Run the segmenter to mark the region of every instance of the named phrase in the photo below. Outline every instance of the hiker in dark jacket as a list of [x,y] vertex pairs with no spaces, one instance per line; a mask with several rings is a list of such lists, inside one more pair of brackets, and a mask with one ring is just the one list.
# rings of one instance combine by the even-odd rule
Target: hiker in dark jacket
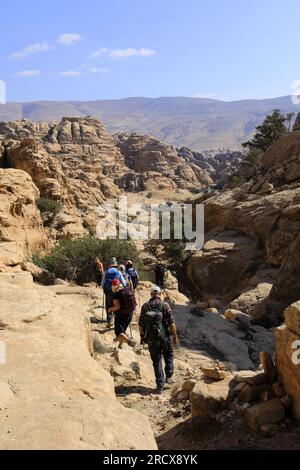
[[116,258],[112,258],[107,269],[104,274],[102,282],[102,285],[105,296],[105,303],[107,315],[107,328],[111,327],[113,323],[113,315],[108,311],[113,305],[113,299],[112,284],[113,280],[118,279],[125,288],[126,283],[121,272],[119,271],[118,267],[118,263]]
[[155,274],[155,279],[156,285],[162,289],[164,288],[165,269],[165,268],[162,263],[160,263],[156,265],[154,270]]
[[139,282],[139,276],[137,270],[135,269],[131,260],[128,260],[126,264],[126,272],[129,277],[132,284],[133,289],[137,289]]
[[[173,345],[176,346],[178,342],[176,327],[169,304],[161,300],[161,291],[160,287],[156,286],[151,291],[151,299],[142,306],[139,323],[141,338],[141,343],[147,342],[153,364],[157,385],[156,392],[161,393],[164,387],[165,383],[173,383],[172,378],[174,371],[174,356]],[[164,358],[165,364],[165,376],[162,365],[162,357]]]
[[121,348],[124,342],[133,347],[137,344],[127,336],[126,331],[132,320],[133,314],[136,308],[136,303],[134,291],[128,284],[125,288],[122,284],[117,278],[112,282],[113,302],[113,306],[108,309],[110,314],[114,314],[115,320],[115,333],[116,337],[114,341],[119,341],[119,348]]

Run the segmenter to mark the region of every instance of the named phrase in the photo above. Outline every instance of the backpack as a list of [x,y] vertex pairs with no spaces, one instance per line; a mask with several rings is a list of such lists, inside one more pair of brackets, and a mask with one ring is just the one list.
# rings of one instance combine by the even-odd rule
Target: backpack
[[163,312],[154,306],[144,312],[142,316],[143,322],[144,335],[144,339],[145,343],[151,344],[155,343],[159,343],[162,341],[166,340],[166,335],[165,328],[163,322]]
[[117,295],[118,300],[119,299],[121,307],[120,311],[123,313],[129,313],[134,312],[137,306],[134,291],[128,286],[119,291]]
[[111,290],[113,280],[117,279],[121,276],[120,275],[119,271],[115,268],[110,268],[106,271],[105,275],[105,279],[103,287],[105,295],[112,292],[112,288]]
[[158,265],[156,268],[156,273],[162,276],[163,277],[165,273],[165,267],[162,265]]
[[134,289],[136,289],[138,285],[139,281],[138,280],[138,275],[137,271],[133,268],[128,268],[127,270],[127,274],[128,274],[132,283]]

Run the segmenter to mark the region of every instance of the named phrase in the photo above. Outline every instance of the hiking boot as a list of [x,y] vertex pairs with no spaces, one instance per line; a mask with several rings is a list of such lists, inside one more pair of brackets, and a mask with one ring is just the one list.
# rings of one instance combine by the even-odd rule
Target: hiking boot
[[157,386],[154,392],[155,394],[159,395],[163,393],[164,386]]
[[111,323],[107,323],[106,325],[106,329],[111,329],[113,326],[113,324]]
[[127,344],[129,344],[127,345],[133,348],[138,344],[133,340],[128,340]]
[[174,384],[175,382],[173,378],[171,377],[167,378],[166,379],[166,384]]

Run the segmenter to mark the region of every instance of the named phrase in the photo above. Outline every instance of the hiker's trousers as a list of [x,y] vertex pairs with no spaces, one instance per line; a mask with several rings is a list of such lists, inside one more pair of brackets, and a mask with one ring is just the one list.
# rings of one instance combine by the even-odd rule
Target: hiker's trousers
[[[162,387],[165,383],[165,376],[168,378],[172,377],[174,370],[174,352],[173,347],[172,336],[170,336],[165,340],[158,343],[152,343],[148,344],[149,350],[153,364],[156,380],[157,387]],[[165,365],[165,375],[162,364],[162,359],[164,359]]]

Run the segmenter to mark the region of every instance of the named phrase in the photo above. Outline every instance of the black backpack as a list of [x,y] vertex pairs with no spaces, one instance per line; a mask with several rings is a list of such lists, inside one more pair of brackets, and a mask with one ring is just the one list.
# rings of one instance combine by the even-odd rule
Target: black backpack
[[149,309],[144,311],[142,315],[143,326],[144,332],[144,339],[145,343],[151,344],[155,343],[159,343],[162,341],[166,340],[166,333],[165,328],[163,322],[163,312],[157,308],[149,306]]

